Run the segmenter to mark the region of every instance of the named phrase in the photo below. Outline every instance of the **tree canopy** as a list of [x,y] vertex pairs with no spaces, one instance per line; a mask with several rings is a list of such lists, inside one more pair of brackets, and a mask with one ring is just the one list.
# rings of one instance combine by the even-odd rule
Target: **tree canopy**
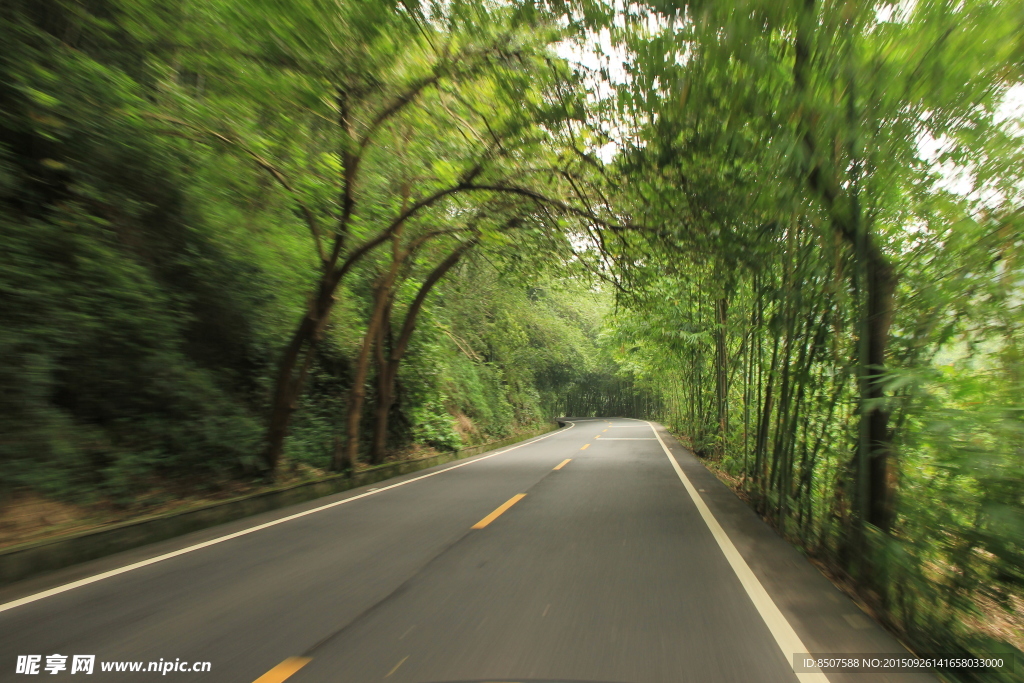
[[200,490],[292,471],[351,471],[426,448],[450,450],[523,432],[558,416],[620,415],[660,420],[780,531],[865,602],[888,627],[921,651],[988,653],[1024,649],[1024,308],[1022,216],[1024,15],[1019,4],[992,0],[645,2],[420,2],[9,0],[0,12],[0,399],[0,490],[141,510],[148,492],[168,484]]

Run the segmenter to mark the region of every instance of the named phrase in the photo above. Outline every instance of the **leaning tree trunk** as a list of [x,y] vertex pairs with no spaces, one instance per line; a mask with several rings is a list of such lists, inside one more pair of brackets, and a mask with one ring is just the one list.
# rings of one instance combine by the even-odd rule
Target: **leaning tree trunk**
[[275,471],[283,452],[284,442],[291,417],[297,408],[297,403],[314,355],[316,344],[327,320],[334,302],[333,293],[336,283],[332,274],[326,274],[321,283],[318,294],[311,303],[307,313],[300,322],[289,343],[283,351],[279,362],[271,404],[263,461],[269,472]]
[[276,376],[264,453],[264,462],[270,473],[274,472],[282,454],[284,441],[291,417],[294,412],[313,358],[315,347],[326,326],[335,301],[334,294],[344,277],[364,256],[384,242],[399,234],[405,220],[411,215],[411,211],[405,211],[390,227],[351,251],[340,266],[334,267],[338,259],[333,255],[318,286],[318,293],[305,316],[300,322],[288,346],[283,351]]
[[471,240],[462,244],[434,269],[424,281],[407,311],[401,332],[386,361],[380,368],[379,394],[373,440],[371,448],[371,459],[377,461],[382,458],[386,445],[387,430],[390,412],[394,399],[394,386],[400,364],[406,352],[420,312],[427,296],[433,287],[461,258],[477,241]]
[[346,438],[344,450],[340,452],[336,451],[331,465],[337,472],[354,466],[358,456],[360,424],[366,393],[366,379],[369,371],[371,349],[377,337],[399,265],[399,260],[394,260],[390,270],[382,279],[375,291],[373,308],[368,326],[356,363],[349,397],[346,422]]
[[372,464],[378,464],[383,461],[386,448],[386,438],[389,412],[393,405],[393,379],[390,374],[390,350],[393,346],[391,335],[390,312],[393,301],[389,300],[384,312],[383,320],[378,332],[375,348],[375,360],[378,368],[377,379],[378,383],[373,432],[370,451],[370,459]]
[[390,412],[394,404],[394,384],[398,363],[388,357],[381,362],[378,378],[378,392],[374,428],[371,445],[370,454],[371,462],[378,463],[382,461],[387,447],[387,434]]

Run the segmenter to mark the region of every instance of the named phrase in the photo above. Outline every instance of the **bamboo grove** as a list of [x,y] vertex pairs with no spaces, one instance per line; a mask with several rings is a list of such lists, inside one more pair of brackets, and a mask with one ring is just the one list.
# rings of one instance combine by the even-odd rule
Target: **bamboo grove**
[[[618,162],[630,185],[639,223],[659,226],[659,234],[611,235],[604,249],[616,264],[621,305],[614,326],[619,361],[654,390],[663,402],[662,418],[691,440],[694,450],[724,472],[761,515],[845,580],[892,628],[924,650],[1019,647],[1024,525],[1019,390],[1021,212],[1020,130],[998,110],[1008,93],[1019,91],[1020,14],[1005,4],[922,2],[913,6],[806,1],[789,3],[689,4],[665,9],[657,25],[640,13],[613,40],[637,58],[626,76],[604,72],[616,93],[605,102],[624,149]],[[958,167],[973,182],[954,188],[948,167]],[[928,154],[929,143],[943,149],[944,172]]]

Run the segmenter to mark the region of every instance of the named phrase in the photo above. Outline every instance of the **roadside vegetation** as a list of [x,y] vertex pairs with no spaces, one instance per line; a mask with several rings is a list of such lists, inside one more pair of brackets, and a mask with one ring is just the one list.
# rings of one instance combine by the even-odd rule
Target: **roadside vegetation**
[[214,497],[269,481],[353,470],[428,449],[451,450],[524,432],[562,415],[617,415],[662,420],[776,527],[918,651],[992,653],[1024,650],[1024,217],[1022,213],[1024,16],[1018,3],[989,1],[649,3],[320,2],[313,0],[10,0],[0,8],[0,398],[0,521],[19,515],[11,501],[138,513],[190,495]]

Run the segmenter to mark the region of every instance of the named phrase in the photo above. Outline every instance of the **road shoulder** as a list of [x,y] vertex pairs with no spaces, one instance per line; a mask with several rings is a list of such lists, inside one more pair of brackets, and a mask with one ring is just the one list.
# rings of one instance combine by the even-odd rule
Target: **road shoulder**
[[[900,653],[910,652],[821,573],[810,561],[766,523],[742,500],[660,424],[652,424],[740,554],[810,652],[834,654]],[[934,683],[937,679],[926,673],[885,673],[873,675],[872,680],[905,683]],[[863,674],[831,674],[827,676],[832,683],[843,683],[863,680]]]

